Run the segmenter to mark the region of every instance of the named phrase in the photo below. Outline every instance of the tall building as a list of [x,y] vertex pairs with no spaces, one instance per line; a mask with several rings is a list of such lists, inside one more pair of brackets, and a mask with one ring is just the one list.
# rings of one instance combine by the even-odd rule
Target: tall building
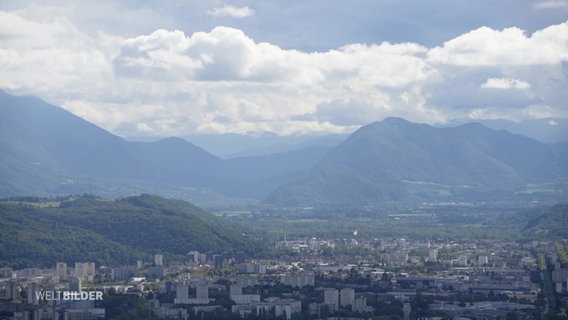
[[460,255],[458,258],[458,264],[461,266],[467,266],[468,264],[468,259],[467,255]]
[[224,256],[222,255],[213,255],[214,266],[216,269],[220,269],[224,267]]
[[20,299],[20,291],[19,282],[15,280],[10,280],[7,285],[6,288],[6,299],[10,301],[19,301]]
[[242,286],[238,284],[231,284],[230,287],[230,296],[232,297],[236,295],[242,295]]
[[191,251],[187,253],[188,263],[191,265],[199,263],[200,253],[197,251]]
[[315,275],[312,273],[305,273],[307,274],[287,275],[281,275],[280,277],[280,281],[282,284],[289,285],[293,287],[297,287],[302,288],[306,286],[314,286],[315,284]]
[[246,258],[246,253],[244,251],[240,251],[235,254],[235,262],[239,264],[242,263],[244,263]]
[[324,290],[324,304],[328,306],[331,312],[332,311],[337,310],[339,303],[339,297],[338,290],[336,289],[329,289],[329,288]]
[[436,249],[430,249],[429,252],[429,261],[437,261],[438,250]]
[[208,285],[198,285],[196,288],[196,299],[209,299]]
[[355,292],[353,288],[342,288],[340,292],[340,304],[343,308],[349,305],[353,306],[353,305],[355,298]]
[[27,294],[27,298],[28,304],[32,304],[36,305],[39,304],[38,294],[39,292],[39,284],[36,282],[30,282],[29,284],[28,282]]
[[163,264],[163,255],[161,254],[156,254],[155,257],[155,265],[158,266],[162,266]]
[[75,275],[76,277],[87,278],[91,278],[95,276],[95,263],[93,262],[75,262]]
[[176,301],[180,301],[189,299],[189,285],[179,282],[181,283],[176,283]]
[[82,290],[82,281],[80,277],[73,277],[75,278],[71,278],[69,285],[69,291],[77,292],[81,292]]
[[64,262],[57,262],[56,265],[56,274],[59,278],[61,280],[67,280],[67,264]]

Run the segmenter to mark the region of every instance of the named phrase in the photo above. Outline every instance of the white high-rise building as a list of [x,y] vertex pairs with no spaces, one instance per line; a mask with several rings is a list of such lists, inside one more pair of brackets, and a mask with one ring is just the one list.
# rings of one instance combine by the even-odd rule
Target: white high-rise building
[[163,255],[161,254],[156,254],[155,257],[155,265],[158,266],[162,266],[163,264]]
[[429,252],[429,261],[437,261],[438,250],[436,249],[430,249]]

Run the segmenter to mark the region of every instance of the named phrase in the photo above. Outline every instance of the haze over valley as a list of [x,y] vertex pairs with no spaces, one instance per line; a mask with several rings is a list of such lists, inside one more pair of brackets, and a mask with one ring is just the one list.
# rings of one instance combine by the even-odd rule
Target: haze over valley
[[156,320],[160,319],[263,320],[413,320],[417,319],[568,320],[568,0],[441,1],[437,0],[279,1],[167,0],[117,1],[22,0],[0,2],[0,320]]
[[527,137],[493,129],[474,123],[441,128],[410,122],[400,118],[390,118],[364,126],[337,143],[317,145],[324,137],[314,138],[314,145],[297,145],[297,149],[269,154],[222,159],[184,139],[172,137],[152,142],[132,142],[112,134],[58,107],[50,105],[35,97],[20,97],[2,93],[0,98],[2,117],[2,178],[4,182],[0,193],[3,197],[24,196],[58,196],[87,193],[101,196],[112,197],[149,193],[189,200],[199,204],[212,205],[212,199],[222,206],[224,198],[229,203],[240,201],[288,206],[304,206],[323,205],[350,206],[378,205],[382,202],[414,203],[442,201],[523,200],[563,201],[567,199],[566,191],[568,178],[568,143],[543,143]]

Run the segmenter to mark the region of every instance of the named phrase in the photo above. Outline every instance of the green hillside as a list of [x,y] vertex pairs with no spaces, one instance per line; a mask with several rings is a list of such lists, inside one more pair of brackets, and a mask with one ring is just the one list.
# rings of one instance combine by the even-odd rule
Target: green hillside
[[57,261],[80,261],[87,260],[108,265],[131,263],[138,258],[158,252],[180,256],[192,250],[231,253],[237,251],[244,251],[250,254],[258,253],[264,249],[262,242],[250,235],[242,228],[234,226],[184,201],[168,200],[155,196],[143,195],[141,196],[110,200],[89,196],[61,199],[57,201],[42,199],[10,201],[6,200],[0,203],[0,264],[12,266],[43,266],[52,265]]
[[537,208],[529,212],[531,218],[527,223],[523,231],[525,235],[535,238],[554,239],[568,238],[568,204],[560,204],[550,207]]
[[495,131],[478,124],[468,124],[457,127],[437,128],[422,124],[413,123],[397,118],[388,118],[383,121],[370,124],[361,128],[325,155],[319,163],[301,178],[279,187],[264,200],[275,205],[325,205],[330,204],[357,205],[375,204],[387,201],[409,202],[470,200],[541,199],[566,200],[566,167],[567,159],[566,146],[561,144],[547,145],[528,138],[503,131]]

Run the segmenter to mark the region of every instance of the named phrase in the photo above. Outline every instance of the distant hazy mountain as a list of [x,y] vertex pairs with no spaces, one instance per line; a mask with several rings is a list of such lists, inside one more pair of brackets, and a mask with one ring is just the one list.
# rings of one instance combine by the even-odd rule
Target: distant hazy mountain
[[513,133],[519,134],[536,139],[536,140],[547,143],[551,143],[568,142],[568,118],[543,118],[545,119],[527,120],[520,122],[514,122],[503,120],[482,120],[480,123],[490,128],[497,130],[506,130]]
[[337,204],[372,204],[384,201],[419,201],[482,198],[491,199],[509,199],[524,195],[566,198],[566,183],[568,176],[567,144],[545,144],[529,138],[504,131],[496,131],[478,124],[468,124],[452,128],[435,128],[427,125],[413,123],[397,118],[389,118],[361,128],[332,150],[307,174],[297,181],[282,186],[267,198],[268,202],[282,205]]
[[508,199],[512,198],[565,199],[568,179],[568,143],[548,144],[504,131],[496,131],[478,124],[467,124],[450,128],[437,128],[393,118],[362,127],[336,146],[304,141],[308,147],[273,154],[233,158],[224,160],[183,139],[169,138],[154,142],[130,142],[114,135],[60,108],[33,97],[15,97],[0,91],[0,197],[19,196],[48,196],[86,193],[110,197],[147,193],[188,200],[202,206],[233,204],[240,199],[265,200],[271,204],[295,205],[326,204],[358,205],[390,201],[439,201],[467,199]]
[[0,91],[0,197],[29,195],[46,196],[89,193],[106,196],[121,196],[133,194],[152,193],[191,200],[201,205],[227,201],[223,195],[260,199],[282,183],[288,182],[314,165],[330,149],[323,147],[306,148],[273,155],[222,160],[200,148],[180,138],[169,138],[154,142],[129,142],[106,131],[58,107],[46,103],[36,97],[16,97]]
[[263,156],[315,147],[329,147],[337,145],[349,135],[347,134],[305,135],[299,136],[280,136],[270,132],[266,132],[260,135],[232,134],[205,134],[188,136],[187,140],[224,159],[243,157]]

